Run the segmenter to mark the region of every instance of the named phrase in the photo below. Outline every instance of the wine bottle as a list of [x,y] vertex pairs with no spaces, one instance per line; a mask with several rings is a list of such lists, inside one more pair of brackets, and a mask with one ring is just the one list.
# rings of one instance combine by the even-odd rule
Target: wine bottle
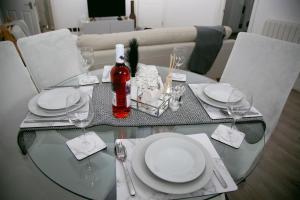
[[114,67],[112,69],[110,75],[111,75],[112,91],[112,112],[114,117],[119,118],[126,118],[129,114],[131,109],[130,104],[131,100],[130,95],[130,72],[129,68],[125,65],[124,60],[124,45],[122,44],[117,44],[116,47],[116,63]]
[[134,20],[134,29],[136,29],[136,16],[134,10],[134,2],[135,1],[131,0],[131,11],[129,17],[130,19]]

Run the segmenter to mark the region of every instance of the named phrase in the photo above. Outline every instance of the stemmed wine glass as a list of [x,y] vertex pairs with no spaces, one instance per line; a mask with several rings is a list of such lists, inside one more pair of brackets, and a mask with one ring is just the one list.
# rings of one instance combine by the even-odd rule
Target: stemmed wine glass
[[83,64],[82,62],[82,67],[85,74],[87,75],[88,73],[89,68],[93,65],[95,60],[94,57],[94,51],[92,47],[81,47],[80,50],[82,58]]
[[178,46],[173,49],[172,53],[175,58],[175,65],[174,70],[172,76],[173,76],[173,80],[184,81],[186,80],[186,75],[183,70],[181,70],[184,65],[186,65],[187,49],[187,47],[183,46]]
[[[80,138],[80,144],[84,152],[80,153],[88,152],[93,149],[95,144],[88,140],[87,139],[87,134],[85,129],[92,121],[94,117],[94,111],[91,99],[92,98],[88,95],[84,95],[80,98],[84,98],[84,99],[77,101],[76,95],[70,94],[72,95],[67,96],[66,103],[66,111],[67,117],[70,123],[77,127],[82,129],[83,134]],[[73,111],[69,109],[68,108],[77,106],[77,104],[82,104],[82,103],[81,101],[87,102],[83,106],[79,105],[78,106],[79,107],[77,110]]]
[[246,91],[242,91],[238,89],[234,88],[233,88],[228,97],[227,104],[226,102],[228,114],[233,118],[233,120],[231,126],[231,131],[229,131],[229,137],[230,141],[233,141],[235,137],[234,132],[234,130],[237,130],[236,123],[237,120],[241,119],[244,115],[248,113],[252,107],[253,103],[253,98],[252,94]]

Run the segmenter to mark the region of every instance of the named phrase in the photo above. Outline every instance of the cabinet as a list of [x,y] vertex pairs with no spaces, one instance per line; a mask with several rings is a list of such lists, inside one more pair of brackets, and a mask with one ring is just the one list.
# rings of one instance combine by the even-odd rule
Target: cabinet
[[98,20],[85,23],[82,24],[81,29],[82,33],[87,34],[99,34],[110,33],[125,32],[134,31],[134,21],[130,19],[124,20],[119,20],[113,19],[111,20]]

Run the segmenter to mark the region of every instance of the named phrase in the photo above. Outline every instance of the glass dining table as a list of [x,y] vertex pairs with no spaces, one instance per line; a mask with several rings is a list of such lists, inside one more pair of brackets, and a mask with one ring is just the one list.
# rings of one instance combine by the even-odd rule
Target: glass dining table
[[[28,155],[35,164],[47,177],[65,189],[71,192],[88,199],[117,199],[116,184],[116,160],[114,152],[114,144],[116,139],[121,138],[144,138],[151,135],[164,132],[174,132],[186,135],[192,134],[205,133],[209,138],[219,124],[220,123],[210,123],[208,124],[179,125],[123,127],[118,126],[100,125],[94,126],[87,129],[89,131],[93,131],[107,144],[107,148],[88,157],[82,160],[78,161],[66,145],[66,141],[81,135],[82,131],[76,128],[70,129],[52,129],[26,132],[23,137]],[[249,122],[237,123],[237,128],[245,133],[245,137],[239,149],[233,148],[210,138],[210,140],[220,156],[233,179],[237,184],[246,179],[257,164],[261,156],[265,142],[265,137],[264,135],[265,129],[263,121],[253,121]],[[214,82],[214,81],[201,75],[190,72],[186,72],[187,78],[187,83],[193,83]],[[59,84],[61,86],[76,86],[79,84],[78,77],[74,77]],[[103,69],[90,72],[101,80]],[[165,77],[168,69],[163,67],[158,67],[161,77]],[[203,197],[208,199],[217,195],[210,195]],[[230,127],[230,122],[221,123]]]

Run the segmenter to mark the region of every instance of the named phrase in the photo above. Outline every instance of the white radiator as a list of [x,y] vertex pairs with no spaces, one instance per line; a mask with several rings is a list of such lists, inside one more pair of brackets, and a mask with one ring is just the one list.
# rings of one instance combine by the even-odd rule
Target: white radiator
[[300,24],[295,23],[287,22],[277,20],[273,20],[269,19],[271,20],[266,20],[266,21],[263,28],[262,35],[268,36],[274,38],[291,42],[300,44]]
[[[262,33],[262,35],[268,36],[274,38],[291,42],[300,44],[300,24],[290,22],[286,22],[272,19],[269,19],[265,21]],[[294,89],[300,92],[300,74],[294,85]]]

